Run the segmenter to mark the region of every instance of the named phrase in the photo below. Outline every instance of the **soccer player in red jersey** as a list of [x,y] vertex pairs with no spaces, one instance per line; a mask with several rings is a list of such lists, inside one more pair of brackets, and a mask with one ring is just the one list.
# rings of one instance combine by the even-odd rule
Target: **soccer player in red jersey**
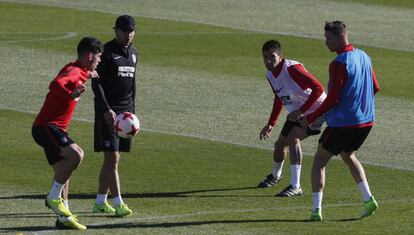
[[363,143],[368,135],[375,121],[375,95],[379,90],[379,86],[372,65],[370,57],[363,51],[354,47],[349,43],[348,38],[347,29],[344,23],[340,21],[334,21],[325,23],[325,31],[326,45],[330,51],[337,53],[337,57],[330,64],[329,71],[328,96],[318,109],[309,114],[305,115],[301,122],[302,126],[306,127],[318,117],[324,114],[327,126],[319,140],[319,146],[314,158],[312,169],[312,174],[313,208],[311,216],[311,220],[316,221],[322,221],[322,200],[325,183],[325,169],[328,162],[332,156],[339,154],[348,167],[352,176],[357,184],[362,194],[364,203],[361,213],[362,218],[372,215],[378,206],[377,202],[371,194],[364,168],[356,157],[355,153]]
[[258,188],[268,188],[279,182],[282,178],[282,169],[284,161],[287,155],[287,151],[289,148],[291,177],[291,183],[279,193],[274,196],[283,197],[301,196],[303,193],[300,183],[300,179],[302,156],[301,141],[311,135],[319,134],[323,121],[323,117],[316,120],[311,128],[302,128],[298,120],[299,116],[312,112],[322,103],[326,96],[322,85],[313,75],[308,72],[300,62],[283,58],[280,43],[274,40],[265,42],[262,48],[263,60],[267,70],[266,77],[275,95],[273,107],[268,123],[264,126],[259,135],[259,139],[267,139],[273,128],[284,106],[289,113],[278,138],[275,144],[273,156],[274,163],[272,173],[265,177],[265,179],[259,183]]
[[58,216],[57,226],[82,230],[86,229],[85,225],[80,224],[70,211],[67,202],[69,179],[72,174],[79,166],[84,157],[84,152],[69,136],[67,132],[67,128],[72,118],[76,106],[80,97],[86,88],[85,84],[88,79],[95,79],[99,77],[95,70],[100,61],[100,57],[103,51],[103,45],[98,39],[90,37],[85,37],[79,43],[77,47],[78,59],[64,66],[50,84],[48,93],[44,103],[38,115],[33,124],[32,131],[33,137],[37,144],[43,147],[48,162],[52,167],[54,171],[54,180],[50,191],[45,202],[46,206],[52,209]]

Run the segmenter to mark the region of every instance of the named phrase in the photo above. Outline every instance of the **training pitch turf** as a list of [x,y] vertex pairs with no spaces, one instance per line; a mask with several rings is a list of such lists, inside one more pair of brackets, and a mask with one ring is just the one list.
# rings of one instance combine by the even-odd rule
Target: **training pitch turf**
[[[286,10],[273,17],[277,4],[270,2],[269,8],[243,0],[218,3],[211,0],[200,3],[188,1],[173,1],[154,11],[160,2],[156,0],[149,2],[124,0],[122,4],[107,0],[90,2],[70,1],[34,0],[0,2],[0,63],[0,126],[3,131],[0,137],[0,232],[39,234],[55,232],[53,214],[42,205],[51,182],[51,172],[40,148],[33,142],[30,132],[31,124],[42,103],[50,81],[61,67],[75,56],[74,48],[81,37],[91,35],[106,41],[113,37],[112,26],[117,14],[126,12],[137,17],[138,27],[135,43],[140,53],[138,76],[137,110],[144,130],[134,140],[133,152],[122,158],[120,167],[123,197],[134,213],[130,218],[122,219],[90,213],[95,196],[102,156],[92,152],[92,96],[90,87],[81,100],[70,130],[71,136],[85,149],[86,159],[71,181],[71,208],[89,228],[89,233],[146,234],[315,234],[336,233],[413,234],[414,205],[412,184],[414,161],[414,148],[412,138],[414,107],[413,82],[409,75],[414,62],[413,33],[413,5],[408,1],[357,1],[350,2],[314,0],[313,5],[324,4],[325,9],[310,6],[289,24],[279,16],[288,17],[299,3],[307,5],[307,1],[280,1]],[[265,79],[260,49],[263,41],[273,38],[281,41],[286,57],[304,62],[306,68],[326,85],[328,64],[335,56],[327,51],[321,38],[323,22],[334,17],[329,13],[339,6],[345,9],[341,15],[354,34],[355,44],[371,54],[381,87],[377,102],[377,125],[359,154],[366,167],[372,190],[381,206],[373,217],[359,221],[360,194],[344,164],[336,160],[331,161],[327,170],[328,181],[324,199],[324,223],[308,223],[312,201],[310,189],[310,168],[317,137],[306,140],[303,147],[306,154],[302,176],[303,198],[279,199],[272,196],[289,183],[289,166],[285,164],[285,179],[273,189],[259,190],[254,187],[271,169],[272,143],[280,129],[276,129],[271,141],[260,142],[257,137],[271,110],[273,95]],[[223,4],[227,6],[227,11],[220,10]]]

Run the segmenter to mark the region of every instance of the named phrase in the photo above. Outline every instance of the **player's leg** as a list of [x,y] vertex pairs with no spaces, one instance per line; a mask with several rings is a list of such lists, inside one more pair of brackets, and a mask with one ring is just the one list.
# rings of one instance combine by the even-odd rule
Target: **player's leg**
[[[86,230],[86,226],[78,223],[77,219],[64,204],[63,198],[67,199],[68,191],[68,180],[74,169],[78,167],[83,158],[83,150],[70,138],[66,132],[53,125],[50,124],[46,126],[32,127],[32,134],[37,144],[43,147],[49,164],[51,165],[55,172],[52,187],[45,201],[45,205],[53,210],[58,216],[56,223],[57,228],[71,228],[81,230]],[[66,186],[66,189],[63,193],[63,190]]]
[[71,216],[72,214],[66,207],[64,204],[64,200],[61,196],[66,183],[75,170],[76,170],[82,161],[84,156],[84,152],[75,142],[65,147],[62,147],[59,155],[62,159],[52,165],[54,172],[54,180],[50,191],[48,195],[47,194],[46,205],[49,207],[57,214],[63,216]]
[[70,179],[68,179],[64,185],[61,195],[61,196],[63,199],[65,207],[69,210],[70,210],[69,207],[68,194],[69,196],[69,183]]
[[54,164],[52,167],[53,168],[55,173],[54,177],[55,181],[56,181],[64,185],[69,178],[76,169],[78,168],[82,161],[84,157],[84,153],[82,149],[75,143],[73,143],[68,146],[64,147],[61,148],[61,151],[59,155],[63,158],[62,160]]
[[290,131],[286,139],[289,147],[290,165],[291,183],[275,196],[280,197],[285,197],[300,196],[304,194],[300,186],[301,165],[302,159],[301,140],[305,139],[308,136],[306,131],[302,128],[298,126],[294,126]]
[[378,204],[372,194],[368,183],[365,171],[361,163],[356,157],[355,153],[360,147],[363,143],[368,135],[372,127],[365,127],[363,128],[353,129],[349,130],[348,138],[349,140],[348,145],[345,149],[341,154],[341,158],[347,165],[354,180],[357,184],[362,194],[362,198],[364,202],[363,208],[361,212],[361,217],[363,218],[372,215],[377,208],[378,208]]
[[93,212],[106,213],[114,213],[115,210],[107,201],[108,192],[110,191],[114,199],[119,197],[120,193],[120,186],[118,169],[118,165],[120,157],[120,153],[117,151],[104,151],[104,160],[101,169],[99,177],[98,192],[95,204],[93,208]]
[[280,134],[278,140],[274,143],[273,160],[273,166],[272,171],[273,172],[268,175],[258,184],[258,188],[268,188],[273,186],[280,181],[283,177],[283,171],[282,173],[283,168],[284,160],[287,155],[287,142],[285,137],[281,135]]
[[107,202],[107,200],[109,189],[109,182],[106,167],[107,161],[105,156],[105,152],[117,152],[119,147],[119,141],[114,129],[114,128],[107,125],[103,117],[103,115],[96,111],[95,115],[94,130],[94,152],[104,152],[104,160],[101,169],[98,181],[98,190],[95,203],[94,203],[92,211],[96,213],[114,213],[115,209]]
[[[128,207],[123,201],[121,195],[120,184],[121,186],[118,170],[118,166],[116,169],[118,175],[118,179],[119,191],[117,198],[114,195],[113,204],[115,208],[115,215],[120,217],[132,215],[132,210],[128,208]],[[131,147],[132,143],[132,139],[126,138],[121,138],[120,136],[119,141],[119,154],[122,152],[130,152]],[[119,162],[118,160],[118,164],[119,166]]]
[[320,144],[316,153],[314,157],[311,174],[311,178],[313,197],[313,207],[311,216],[311,220],[318,221],[322,220],[322,216],[321,212],[322,210],[322,206],[323,192],[325,184],[325,170],[326,166],[333,154],[327,150]]
[[98,204],[107,208],[100,212],[115,212],[117,216],[128,216],[133,212],[127,206],[122,199],[120,187],[121,187],[119,173],[118,168],[120,157],[120,152],[104,152],[104,161],[102,166],[99,187],[98,191],[98,195],[105,195],[109,188],[113,197],[113,207],[110,207],[108,203]]
[[99,194],[103,194],[110,190],[113,197],[116,197],[120,195],[120,184],[119,179],[118,166],[120,158],[120,153],[118,152],[104,152],[104,161],[102,166],[101,173],[100,182],[98,192]]

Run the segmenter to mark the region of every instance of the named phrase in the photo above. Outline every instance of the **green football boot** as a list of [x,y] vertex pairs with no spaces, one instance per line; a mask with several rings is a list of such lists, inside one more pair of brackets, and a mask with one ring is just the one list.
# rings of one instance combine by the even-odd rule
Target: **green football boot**
[[363,218],[373,215],[375,210],[378,208],[378,204],[374,197],[372,195],[369,200],[364,202],[362,210],[360,215],[362,219]]

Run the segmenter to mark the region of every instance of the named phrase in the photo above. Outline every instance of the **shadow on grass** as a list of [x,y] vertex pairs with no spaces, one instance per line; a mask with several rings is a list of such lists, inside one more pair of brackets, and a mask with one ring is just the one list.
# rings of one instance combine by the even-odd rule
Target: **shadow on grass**
[[[253,189],[257,189],[257,187],[240,187],[238,188],[234,188],[212,189],[206,189],[185,191],[173,192],[166,192],[144,193],[123,193],[122,196],[124,198],[160,198],[167,197],[165,198],[174,197],[229,197],[233,196],[242,197],[271,197],[266,195],[250,196],[245,196],[237,194],[238,195],[190,195],[196,193],[220,192],[232,191]],[[5,199],[46,199],[46,194],[28,194],[26,195],[0,196],[0,200]],[[70,194],[68,199],[96,199],[96,194]]]
[[107,229],[130,228],[168,228],[173,227],[194,226],[204,225],[221,224],[231,224],[254,223],[273,223],[277,222],[288,223],[294,223],[313,222],[309,220],[305,220],[277,219],[261,219],[259,220],[221,220],[199,221],[177,222],[153,223],[123,223],[115,224],[93,225],[88,225],[88,229]]
[[28,232],[45,231],[57,231],[58,229],[54,227],[46,226],[24,226],[22,227],[16,227],[0,228],[0,233],[20,232]]
[[0,219],[3,218],[56,218],[56,215],[52,213],[41,213],[41,212],[39,213],[4,213],[0,214]]
[[[204,225],[219,224],[229,224],[252,223],[263,223],[286,222],[296,222],[294,223],[303,222],[310,222],[310,220],[299,220],[267,219],[262,219],[260,220],[222,220],[200,221],[177,222],[155,223],[130,223],[132,222],[126,223],[113,224],[93,225],[87,225],[88,230],[93,229],[97,230],[100,229],[109,229],[132,228],[169,228],[173,227],[194,226]],[[33,231],[56,230],[60,230],[53,227],[41,226],[32,226],[34,227],[26,226],[21,227],[17,227],[1,228],[0,233],[15,231],[15,232],[20,231],[30,231],[35,232]]]
[[361,220],[361,218],[359,217],[355,217],[353,218],[337,219],[332,219],[326,221],[342,222],[347,222]]

